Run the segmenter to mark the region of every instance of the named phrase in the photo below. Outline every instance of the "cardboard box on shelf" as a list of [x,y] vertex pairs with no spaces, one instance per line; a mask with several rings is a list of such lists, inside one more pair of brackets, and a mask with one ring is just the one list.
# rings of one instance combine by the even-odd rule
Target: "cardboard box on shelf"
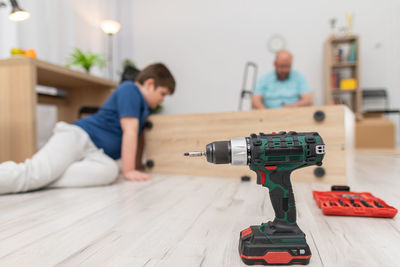
[[355,136],[355,147],[358,148],[391,149],[395,149],[395,127],[392,121],[386,118],[382,117],[381,118],[366,118],[356,123]]

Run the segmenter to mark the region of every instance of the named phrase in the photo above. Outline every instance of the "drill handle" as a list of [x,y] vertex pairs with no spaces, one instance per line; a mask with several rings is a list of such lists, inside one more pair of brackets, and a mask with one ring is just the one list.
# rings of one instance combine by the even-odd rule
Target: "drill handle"
[[286,170],[278,171],[275,169],[270,169],[266,168],[262,170],[256,170],[257,176],[257,183],[269,188],[269,192],[272,205],[275,212],[275,219],[284,222],[291,224],[296,224],[296,213],[295,202],[291,183],[290,178],[291,170]]

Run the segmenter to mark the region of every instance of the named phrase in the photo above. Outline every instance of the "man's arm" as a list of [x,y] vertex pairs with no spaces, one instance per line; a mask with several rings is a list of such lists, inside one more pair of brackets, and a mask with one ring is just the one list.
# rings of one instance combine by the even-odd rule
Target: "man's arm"
[[253,109],[267,109],[267,106],[266,108],[263,102],[263,96],[261,95],[252,95],[252,99],[251,100]]
[[121,155],[122,159],[122,168],[124,177],[129,180],[136,181],[142,181],[151,179],[150,176],[144,173],[137,171],[135,167],[136,161],[138,141],[139,119],[132,117],[124,117],[120,119],[121,126],[123,131]]
[[311,93],[305,93],[300,95],[300,99],[299,101],[292,104],[282,106],[285,108],[290,107],[296,107],[309,106],[313,105],[313,97]]
[[309,106],[313,105],[313,96],[312,96],[310,88],[305,78],[302,74],[298,73],[294,73],[298,75],[295,75],[297,84],[298,94],[300,94],[300,100],[292,104],[282,106],[285,107],[296,107]]

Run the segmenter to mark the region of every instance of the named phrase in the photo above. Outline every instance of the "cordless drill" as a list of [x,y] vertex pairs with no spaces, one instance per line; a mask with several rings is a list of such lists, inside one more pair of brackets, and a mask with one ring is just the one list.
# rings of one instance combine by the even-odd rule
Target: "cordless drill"
[[188,152],[183,155],[192,157],[199,156],[206,156],[208,162],[216,164],[249,165],[250,169],[257,173],[257,183],[269,189],[270,197],[275,214],[275,220],[259,225],[252,226],[240,232],[239,250],[240,256],[244,263],[249,265],[260,264],[264,265],[277,264],[308,264],[311,257],[311,252],[306,242],[305,235],[296,223],[296,214],[295,203],[290,178],[291,171],[313,165],[321,166],[325,151],[325,146],[320,135],[315,132],[307,132],[299,133],[291,131],[268,134],[261,133],[257,135],[251,133],[250,137],[234,138],[229,141],[218,141],[207,144],[205,152]]

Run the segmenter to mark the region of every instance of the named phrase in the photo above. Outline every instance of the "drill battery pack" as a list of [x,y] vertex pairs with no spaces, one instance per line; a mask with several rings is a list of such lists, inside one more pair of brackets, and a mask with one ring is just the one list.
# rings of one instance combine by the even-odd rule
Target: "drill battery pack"
[[325,215],[357,216],[370,217],[376,217],[393,218],[397,213],[397,209],[389,205],[381,199],[376,197],[370,193],[364,192],[361,193],[345,191],[313,191],[313,196],[317,204]]
[[260,225],[252,226],[240,232],[239,250],[240,256],[243,262],[248,265],[285,265],[300,264],[305,265],[309,263],[311,256],[311,252],[305,240],[305,234],[301,232],[297,234],[293,233],[276,233],[267,235],[264,231],[261,230]]

